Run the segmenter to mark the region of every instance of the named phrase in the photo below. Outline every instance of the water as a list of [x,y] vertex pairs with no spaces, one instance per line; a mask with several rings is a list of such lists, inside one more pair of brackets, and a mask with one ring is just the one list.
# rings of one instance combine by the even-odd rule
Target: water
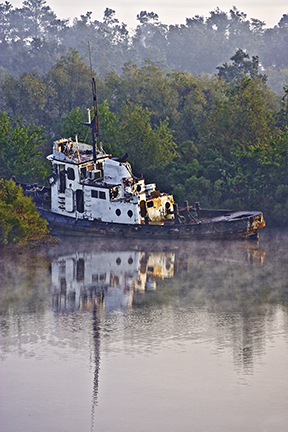
[[87,431],[164,432],[174,431],[205,432],[288,431],[288,392],[287,233],[271,233],[263,231],[259,244],[243,242],[146,242],[63,240],[59,245],[29,254],[2,250],[0,259],[1,283],[0,300],[0,432],[83,432]]

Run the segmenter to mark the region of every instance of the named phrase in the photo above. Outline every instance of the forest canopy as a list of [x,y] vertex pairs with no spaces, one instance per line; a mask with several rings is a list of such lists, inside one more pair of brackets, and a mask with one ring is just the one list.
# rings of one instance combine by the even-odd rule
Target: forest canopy
[[257,56],[264,72],[268,77],[268,84],[275,92],[280,93],[288,78],[288,15],[284,14],[274,28],[266,28],[264,22],[256,18],[248,19],[246,14],[233,6],[227,13],[217,8],[209,13],[209,17],[197,16],[186,18],[186,22],[178,25],[168,25],[161,23],[157,11],[140,11],[137,15],[138,25],[132,31],[128,31],[127,24],[119,22],[116,11],[107,7],[104,11],[102,21],[94,19],[91,10],[71,21],[59,19],[45,0],[24,0],[21,7],[15,8],[8,0],[0,4],[0,77],[8,75],[18,77],[24,73],[34,71],[41,76],[47,73],[61,56],[66,55],[71,48],[77,50],[88,65],[89,65],[87,44],[90,40],[93,68],[101,77],[111,70],[120,74],[126,62],[130,61],[140,67],[146,59],[152,60],[163,70],[175,70],[188,71],[193,74],[207,73],[212,74],[216,72],[215,68],[221,66],[239,49],[250,54],[251,57]]

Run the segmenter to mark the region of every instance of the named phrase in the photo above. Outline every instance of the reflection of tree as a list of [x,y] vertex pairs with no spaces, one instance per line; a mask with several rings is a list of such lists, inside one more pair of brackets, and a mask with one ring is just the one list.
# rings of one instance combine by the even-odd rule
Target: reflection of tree
[[39,251],[37,255],[26,253],[25,248],[23,251],[15,249],[7,250],[1,249],[0,254],[0,316],[4,316],[14,309],[21,310],[23,309],[30,313],[39,312],[44,313],[45,305],[49,291],[50,281],[49,265],[51,261]]
[[[216,346],[216,352],[221,352],[226,346],[231,347],[235,366],[239,372],[246,374],[252,374],[254,360],[261,358],[265,352],[267,343],[267,327],[276,322],[277,305],[286,303],[284,275],[280,260],[285,260],[285,255],[276,263],[280,270],[275,273],[275,251],[266,253],[262,250],[252,245],[240,245],[236,248],[231,244],[226,245],[225,251],[221,249],[223,245],[214,244],[209,251],[204,243],[199,247],[197,256],[194,257],[194,263],[186,259],[180,261],[181,265],[177,269],[178,273],[179,297],[181,305],[192,304],[197,309],[203,309],[209,318],[211,331],[214,335]],[[174,280],[168,283],[174,284]]]
[[[251,333],[252,323],[251,317],[243,315],[242,332],[242,340],[239,341],[239,364],[242,364],[244,369],[246,373],[252,373],[253,363],[253,358],[255,351],[262,352],[265,345],[265,334],[263,326],[258,327],[257,332],[254,330],[253,334]],[[235,347],[234,349],[234,356],[235,354]],[[263,319],[263,325],[265,321]],[[237,359],[235,363],[237,364]]]
[[[266,305],[265,308],[252,306],[250,308],[244,305],[237,310],[232,310],[218,323],[216,319],[216,351],[219,352],[226,346],[230,346],[233,354],[233,360],[236,370],[240,373],[246,375],[253,375],[254,360],[262,357],[266,350],[267,336],[267,322],[273,322],[275,319],[275,309],[272,305],[269,309]],[[223,316],[223,312],[219,310],[217,316]]]

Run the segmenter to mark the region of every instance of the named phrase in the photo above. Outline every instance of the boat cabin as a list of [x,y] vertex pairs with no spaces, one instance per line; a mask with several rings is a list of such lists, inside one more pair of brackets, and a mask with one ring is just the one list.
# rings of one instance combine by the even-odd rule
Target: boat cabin
[[161,224],[174,218],[173,209],[174,200],[172,195],[158,192],[155,184],[145,184],[144,178],[136,178],[132,172],[131,165],[123,158],[114,158],[104,152],[102,146],[96,152],[95,162],[93,157],[92,146],[70,139],[57,140],[53,145],[53,153],[46,158],[52,163],[52,173],[48,179],[51,186],[51,212],[79,219],[96,220],[107,223],[140,224],[146,223]]

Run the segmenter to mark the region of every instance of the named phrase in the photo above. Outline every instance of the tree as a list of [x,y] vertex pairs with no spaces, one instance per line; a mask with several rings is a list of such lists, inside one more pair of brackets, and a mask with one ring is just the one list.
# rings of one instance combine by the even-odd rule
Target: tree
[[47,221],[40,218],[40,215],[37,211],[35,205],[30,197],[23,196],[23,189],[12,180],[8,180],[0,179],[0,244],[5,246],[9,244],[18,243],[24,245],[28,243],[34,243],[45,242],[52,239],[48,235]]
[[137,20],[139,21],[132,39],[133,46],[138,55],[138,64],[148,59],[162,66],[166,67],[166,54],[167,42],[166,38],[167,26],[158,21],[158,16],[156,13],[152,12],[141,11],[137,16]]
[[262,43],[259,47],[259,53],[261,53],[261,57],[264,67],[266,68],[270,66],[277,70],[284,69],[288,69],[288,57],[287,53],[288,35],[288,14],[284,14],[277,25],[272,29],[267,29],[263,35]]
[[280,132],[276,131],[271,137],[266,146],[257,145],[253,145],[244,146],[235,141],[231,149],[231,159],[237,160],[237,164],[235,176],[231,176],[230,187],[231,198],[236,202],[237,201],[250,207],[259,208],[263,211],[269,221],[278,223],[287,224],[288,206],[288,191],[287,178],[288,174],[287,170],[288,164],[288,136],[287,132]]
[[104,82],[106,91],[105,98],[109,101],[112,111],[120,114],[123,104],[128,102],[136,105],[140,105],[144,108],[148,108],[151,113],[151,119],[152,127],[160,125],[160,121],[164,121],[168,117],[170,118],[176,114],[177,100],[177,93],[167,72],[163,72],[154,62],[148,60],[143,63],[141,68],[130,62],[125,65],[121,76],[114,73],[108,74]]
[[104,12],[104,17],[103,22],[108,25],[111,25],[119,23],[119,21],[116,17],[115,19],[115,10],[113,10],[107,7]]
[[9,37],[10,30],[9,13],[10,13],[12,9],[12,4],[7,1],[4,2],[6,3],[1,3],[0,6],[0,41],[1,43],[6,42]]
[[91,93],[89,84],[91,81],[91,72],[89,67],[85,65],[79,54],[76,50],[71,49],[67,55],[63,56],[49,72],[47,76],[47,84],[53,89],[55,96],[52,102],[54,107],[57,109],[59,117],[65,114],[69,114],[74,109],[78,107],[85,108],[91,104],[87,102],[91,99]]
[[107,100],[104,100],[104,102],[98,106],[99,123],[100,135],[99,140],[102,144],[104,148],[107,153],[111,153],[116,156],[121,156],[122,150],[119,143],[119,133],[117,125],[118,120],[117,116],[110,111],[109,106]]
[[134,51],[129,45],[129,35],[126,24],[122,23],[115,17],[115,11],[106,7],[104,13],[103,22],[96,20],[92,21],[92,12],[87,12],[86,15],[81,15],[80,19],[74,19],[72,25],[65,34],[63,40],[63,44],[68,47],[73,46],[81,55],[85,59],[87,64],[89,64],[88,52],[87,45],[89,40],[91,47],[91,53],[92,65],[97,74],[102,76],[111,70],[120,72],[125,62],[131,58],[130,51]]
[[287,85],[283,87],[283,90],[284,94],[282,98],[282,105],[280,110],[278,114],[277,115],[277,125],[283,132],[287,132],[288,130],[288,85]]
[[14,120],[6,115],[3,111],[0,115],[0,176],[8,179],[14,176],[21,181],[35,182],[43,180],[47,175],[48,169],[46,159],[43,152],[44,137],[41,128],[26,127],[21,125],[21,120],[17,118],[16,125]]
[[223,35],[227,34],[227,32],[229,25],[229,19],[227,14],[219,9],[219,7],[217,7],[215,11],[210,11],[210,16],[206,21],[206,25],[214,30],[219,33],[223,34]]
[[267,80],[267,75],[263,75],[258,72],[259,64],[259,60],[258,56],[253,56],[251,61],[249,55],[240,49],[238,49],[234,56],[231,57],[231,63],[226,63],[221,66],[216,67],[219,71],[218,76],[223,79],[228,83],[230,83],[241,80],[243,76],[248,76],[255,80],[261,80],[265,84]]
[[200,79],[197,77],[193,76],[189,73],[174,71],[171,75],[171,85],[177,92],[177,115],[171,116],[170,118],[171,126],[175,132],[174,135],[179,146],[183,142],[188,140],[197,141],[199,137],[200,125],[205,115],[205,107],[207,103],[204,91],[204,79]]
[[46,0],[24,0],[22,8],[14,8],[7,1],[3,4],[0,4],[0,37],[1,55],[0,64],[8,70],[13,76],[17,76],[26,72],[33,70],[43,74],[52,66],[63,49],[61,45],[63,35],[67,27],[67,21],[57,19],[56,15],[46,4]]
[[266,87],[261,83],[253,81],[251,78],[244,76],[240,82],[232,89],[228,90],[226,99],[223,97],[215,101],[214,107],[211,111],[204,127],[202,139],[209,147],[215,148],[226,154],[235,139],[244,146],[251,145],[256,146],[259,144],[264,147],[270,139],[271,130],[273,130],[273,111],[271,107],[271,95]]
[[7,1],[4,3],[0,4],[0,49],[1,53],[0,60],[0,64],[3,68],[8,69],[10,61],[9,54],[10,56],[10,51],[11,29],[11,24],[10,19],[12,8],[12,4]]
[[[117,118],[109,109],[106,99],[102,104],[98,105],[99,128],[100,132],[99,143],[101,142],[106,152],[111,153],[115,156],[119,156],[122,150],[119,148],[118,141]],[[78,136],[78,140],[84,142],[92,144],[91,134],[91,130],[81,123],[88,121],[87,120],[87,111],[82,110],[78,107],[69,113],[69,115],[65,115],[62,123],[61,130],[62,136],[67,137],[71,137]],[[91,112],[91,116],[93,116],[93,109]]]
[[142,106],[129,104],[124,107],[119,130],[119,139],[122,149],[127,151],[136,173],[144,173],[156,167],[167,164],[176,155],[176,148],[172,134],[168,127],[168,120],[161,122],[159,127],[152,129],[150,122],[151,113],[147,108],[143,109]]
[[67,20],[62,21],[58,19],[56,15],[46,3],[46,0],[24,0],[22,8],[19,8],[11,12],[11,16],[13,27],[13,40],[20,39],[29,45],[33,40],[42,39],[49,40],[60,37],[61,31],[67,26]]
[[[77,134],[77,136],[79,141],[86,142],[86,138],[89,131],[90,130],[81,123],[88,121],[83,111],[81,111],[79,107],[74,108],[69,114],[65,114],[61,126],[61,132],[62,136],[66,138],[71,137],[73,140]],[[89,139],[90,142],[90,136]]]
[[13,117],[20,117],[22,122],[26,125],[35,124],[39,126],[43,124],[48,124],[47,119],[50,115],[48,108],[48,101],[51,96],[51,90],[47,86],[44,79],[39,76],[36,72],[26,72],[18,78],[14,78],[10,76],[5,79],[2,86],[3,98],[3,109]]

